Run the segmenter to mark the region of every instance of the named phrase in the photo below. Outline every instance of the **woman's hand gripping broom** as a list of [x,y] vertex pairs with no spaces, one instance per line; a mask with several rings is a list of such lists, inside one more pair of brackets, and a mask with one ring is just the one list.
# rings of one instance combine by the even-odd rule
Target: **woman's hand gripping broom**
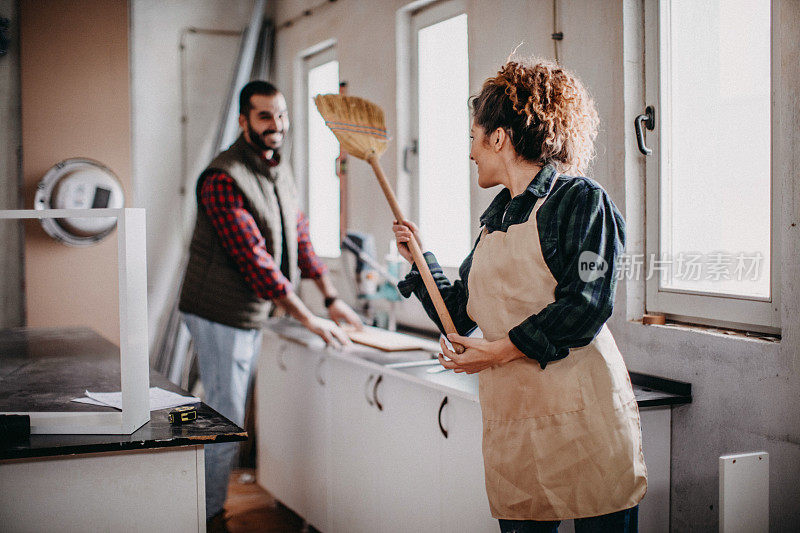
[[[337,94],[325,94],[314,97],[315,103],[326,124],[335,135],[347,153],[357,158],[367,161],[372,167],[384,194],[396,219],[400,221],[406,220],[378,160],[386,149],[388,142],[383,110],[377,105],[362,98]],[[457,333],[456,329],[433,278],[419,245],[415,239],[411,239],[408,243],[412,255],[446,334]],[[461,345],[453,344],[457,353],[461,353],[465,350]]]

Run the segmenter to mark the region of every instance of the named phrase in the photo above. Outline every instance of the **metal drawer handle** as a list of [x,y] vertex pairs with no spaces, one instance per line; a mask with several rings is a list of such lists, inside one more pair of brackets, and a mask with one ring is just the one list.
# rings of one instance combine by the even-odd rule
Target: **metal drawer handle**
[[440,430],[445,438],[448,438],[448,431],[443,427],[442,420],[442,412],[444,408],[448,402],[448,398],[449,397],[445,396],[440,405],[438,413],[438,422]]
[[373,397],[375,404],[378,409],[382,411],[383,407],[381,403],[380,403],[378,399],[377,394],[378,387],[382,380],[382,375],[379,375],[375,381],[373,389]]
[[364,395],[368,404],[371,406],[374,406],[373,400],[370,398],[369,393],[370,385],[373,379],[374,379],[374,375],[370,374],[368,379],[365,384],[364,391]]
[[643,123],[647,130],[652,131],[655,126],[654,108],[651,106],[646,106],[645,114],[641,114],[637,116],[634,122],[636,136],[638,147],[641,153],[647,156],[652,154],[652,150],[645,145],[644,133],[642,127]]

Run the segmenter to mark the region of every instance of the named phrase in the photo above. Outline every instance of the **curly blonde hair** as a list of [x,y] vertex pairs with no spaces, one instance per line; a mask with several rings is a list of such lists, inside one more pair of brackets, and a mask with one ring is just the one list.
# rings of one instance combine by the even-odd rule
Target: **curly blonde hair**
[[530,59],[511,58],[500,68],[497,75],[486,80],[480,93],[471,99],[474,121],[486,131],[487,135],[499,128],[506,130],[518,155],[529,161],[542,164],[554,163],[559,172],[584,174],[594,155],[594,141],[597,135],[599,120],[593,99],[578,78],[569,71],[552,61],[534,58]]

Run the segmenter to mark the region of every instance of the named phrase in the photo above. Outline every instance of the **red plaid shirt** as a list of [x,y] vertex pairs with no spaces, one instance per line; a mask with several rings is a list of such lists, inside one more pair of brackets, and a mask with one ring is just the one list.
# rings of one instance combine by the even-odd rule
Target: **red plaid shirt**
[[[280,266],[266,250],[265,241],[252,216],[246,208],[243,195],[229,175],[223,172],[219,172],[206,176],[200,191],[200,200],[218,233],[225,249],[235,261],[248,284],[260,298],[270,300],[284,296],[294,289],[291,283],[280,270]],[[310,240],[308,219],[302,211],[298,211],[297,224],[298,252],[298,265],[303,278],[317,279],[328,271],[325,264],[321,262],[314,251]]]

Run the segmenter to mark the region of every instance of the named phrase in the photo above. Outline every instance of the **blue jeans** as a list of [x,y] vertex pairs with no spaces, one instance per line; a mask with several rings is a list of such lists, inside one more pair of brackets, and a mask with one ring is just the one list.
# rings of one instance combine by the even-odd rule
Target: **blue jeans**
[[[638,529],[638,505],[628,509],[595,517],[583,518],[574,520],[574,527],[575,533],[636,533]],[[504,520],[499,520],[501,533],[557,533],[561,521],[552,521]]]
[[[198,357],[199,370],[204,389],[204,400],[206,404],[239,426],[243,426],[247,390],[253,364],[260,351],[262,336],[261,330],[238,329],[207,320],[193,314],[183,313],[183,319],[190,332]],[[238,446],[238,442],[209,444],[205,448],[205,475],[206,513],[207,519],[222,512],[227,493],[228,483]]]

